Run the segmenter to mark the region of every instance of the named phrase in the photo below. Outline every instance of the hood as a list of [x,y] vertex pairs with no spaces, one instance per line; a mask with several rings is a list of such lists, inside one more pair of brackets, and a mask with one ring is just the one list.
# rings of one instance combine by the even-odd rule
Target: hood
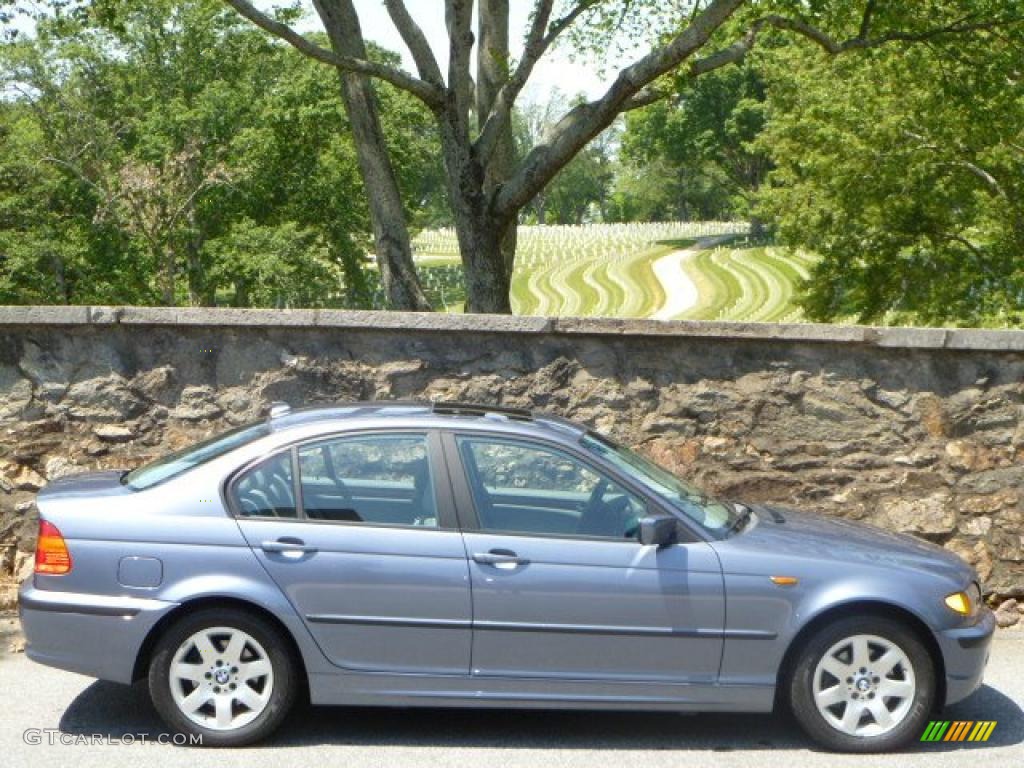
[[754,507],[758,522],[741,533],[724,541],[744,549],[751,548],[760,552],[809,558],[847,564],[864,564],[901,569],[911,568],[945,576],[961,584],[978,578],[972,567],[955,554],[936,545],[909,535],[891,532],[866,523],[856,522],[821,514],[812,514],[774,507]]
[[124,474],[124,470],[106,470],[104,471],[85,472],[67,475],[49,482],[37,495],[37,502],[45,502],[67,498],[77,498],[108,495],[119,495],[132,492],[121,483],[121,478]]

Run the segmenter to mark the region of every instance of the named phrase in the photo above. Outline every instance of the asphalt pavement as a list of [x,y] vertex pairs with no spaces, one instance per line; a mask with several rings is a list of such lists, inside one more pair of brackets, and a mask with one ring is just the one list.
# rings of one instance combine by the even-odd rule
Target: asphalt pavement
[[581,766],[588,768],[729,766],[794,768],[844,766],[963,766],[991,768],[1024,764],[1024,631],[999,632],[983,687],[967,700],[947,709],[941,717],[951,720],[997,720],[989,742],[916,744],[903,753],[879,756],[847,756],[828,753],[815,748],[788,717],[760,715],[693,715],[632,713],[488,710],[301,708],[269,743],[237,750],[198,749],[159,742],[169,737],[155,714],[144,686],[129,687],[98,681],[36,665],[22,655],[0,652],[0,763],[6,767],[142,765],[146,768],[258,766],[430,767]]

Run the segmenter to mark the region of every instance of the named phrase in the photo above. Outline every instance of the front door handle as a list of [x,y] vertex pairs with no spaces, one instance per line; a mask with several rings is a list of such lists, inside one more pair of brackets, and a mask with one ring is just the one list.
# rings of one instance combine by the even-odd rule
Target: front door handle
[[514,551],[506,549],[493,549],[485,553],[474,553],[471,558],[476,562],[481,564],[499,566],[511,566],[524,565],[529,563],[528,559],[519,557]]
[[303,540],[293,537],[282,537],[275,541],[263,541],[260,546],[263,551],[269,553],[278,553],[293,556],[299,556],[310,553],[315,553],[318,549],[314,546],[306,545]]

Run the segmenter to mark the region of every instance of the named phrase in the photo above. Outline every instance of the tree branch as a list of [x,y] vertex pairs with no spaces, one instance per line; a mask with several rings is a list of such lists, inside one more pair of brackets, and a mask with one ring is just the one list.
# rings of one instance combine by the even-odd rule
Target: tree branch
[[384,0],[384,4],[395,26],[409,50],[417,67],[420,77],[427,82],[443,87],[443,80],[438,63],[428,42],[421,28],[411,16],[402,0]]
[[763,24],[769,24],[779,29],[795,32],[813,41],[829,54],[836,55],[853,50],[878,47],[893,42],[925,42],[941,36],[987,30],[1024,21],[1024,16],[1015,16],[974,21],[975,14],[967,15],[948,24],[917,32],[897,30],[870,37],[868,33],[870,18],[869,8],[874,4],[869,2],[862,20],[861,29],[857,36],[841,41],[833,38],[819,28],[804,21],[777,15],[768,15],[759,20]]
[[858,34],[858,38],[865,39],[868,37],[871,20],[876,4],[876,0],[868,0],[865,5],[865,8],[862,17],[861,23]]
[[306,56],[346,71],[362,74],[383,80],[418,97],[429,106],[436,108],[443,102],[443,91],[436,85],[424,81],[412,76],[398,68],[360,58],[344,56],[316,44],[287,25],[274,19],[256,8],[246,0],[224,0],[241,15],[267,32],[287,42]]
[[648,86],[639,91],[623,103],[620,112],[630,111],[648,106],[669,97],[672,94],[670,90]]
[[533,18],[524,45],[524,59],[532,52],[536,51],[543,42],[555,0],[537,0],[534,10]]
[[500,216],[511,216],[530,200],[586,144],[614,121],[615,117],[647,86],[659,77],[677,67],[705,44],[713,33],[741,6],[744,0],[712,0],[694,21],[666,45],[654,50],[621,71],[602,97],[597,100],[574,107],[553,128],[544,142],[534,147],[521,164],[519,170],[500,190],[494,203],[494,210]]
[[691,64],[688,69],[688,74],[692,77],[697,77],[732,63],[737,63],[742,60],[755,44],[758,35],[766,22],[762,20],[754,23],[744,36],[732,44],[709,55],[695,60]]
[[975,163],[967,160],[960,160],[955,163],[964,168],[980,180],[989,190],[993,194],[1004,199],[1009,199],[1009,195],[993,174]]
[[728,46],[705,57],[695,60],[688,69],[688,74],[695,77],[727,65],[740,62],[754,46],[759,35],[766,26],[796,33],[812,41],[832,56],[855,50],[878,47],[895,42],[917,42],[926,43],[938,37],[987,30],[1024,21],[1024,16],[972,21],[975,16],[965,16],[949,24],[918,32],[894,31],[871,37],[869,33],[876,0],[867,0],[857,36],[843,40],[836,40],[817,27],[804,21],[776,15],[768,15],[755,20],[741,39]]
[[538,0],[533,21],[525,43],[523,56],[516,70],[497,95],[493,106],[481,131],[474,148],[481,161],[485,163],[490,159],[499,137],[507,127],[515,101],[528,80],[536,63],[557,39],[559,35],[572,25],[578,17],[605,0],[581,0],[563,16],[549,24],[554,0]]
[[986,256],[979,248],[965,237],[959,234],[953,233],[943,235],[945,236],[940,235],[940,239],[958,243],[965,247],[977,258],[979,262],[986,262]]
[[572,9],[563,16],[552,23],[548,32],[544,40],[545,47],[549,46],[563,31],[573,24],[580,15],[604,0],[581,0]]
[[449,59],[448,90],[454,97],[454,105],[459,124],[464,126],[468,137],[468,117],[470,112],[474,87],[470,67],[471,52],[475,41],[472,29],[473,0],[445,0],[445,11],[449,40]]
[[[1012,202],[1012,197],[993,174],[973,161],[962,157],[958,157],[954,155],[951,159],[935,163],[940,166],[956,167],[964,169],[973,175],[983,183],[989,194]],[[950,148],[930,141],[920,134],[905,128],[902,133],[918,142],[916,149],[939,153],[948,152]],[[955,148],[967,154],[966,148]]]
[[536,63],[544,53],[550,43],[545,35],[553,6],[555,0],[537,0],[531,25],[525,42],[523,55],[514,72],[498,91],[474,147],[476,153],[481,162],[485,164],[490,160],[500,137],[508,126],[511,119],[512,106],[527,81]]

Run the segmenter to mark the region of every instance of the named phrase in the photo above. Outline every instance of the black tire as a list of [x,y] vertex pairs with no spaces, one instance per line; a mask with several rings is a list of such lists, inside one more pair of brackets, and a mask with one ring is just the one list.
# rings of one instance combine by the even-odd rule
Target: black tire
[[[799,649],[788,683],[788,701],[793,715],[804,731],[819,744],[833,751],[856,753],[872,753],[896,751],[919,739],[932,711],[936,695],[936,673],[933,659],[917,635],[905,625],[893,619],[868,615],[840,619],[820,629]],[[907,657],[913,670],[915,689],[909,708],[902,720],[885,733],[864,736],[849,734],[830,724],[819,710],[814,699],[813,678],[818,664],[829,650],[845,639],[857,635],[874,635],[895,644]]]
[[[297,666],[289,640],[276,626],[255,614],[238,608],[205,608],[184,617],[170,626],[156,642],[149,666],[148,681],[151,698],[160,716],[173,732],[200,737],[196,745],[211,747],[235,747],[247,745],[265,739],[280,726],[294,705],[300,685]],[[266,706],[255,719],[233,730],[220,730],[204,727],[187,717],[175,702],[171,688],[170,667],[178,648],[197,632],[214,627],[226,627],[241,630],[259,643],[266,652],[272,669],[273,683]]]

